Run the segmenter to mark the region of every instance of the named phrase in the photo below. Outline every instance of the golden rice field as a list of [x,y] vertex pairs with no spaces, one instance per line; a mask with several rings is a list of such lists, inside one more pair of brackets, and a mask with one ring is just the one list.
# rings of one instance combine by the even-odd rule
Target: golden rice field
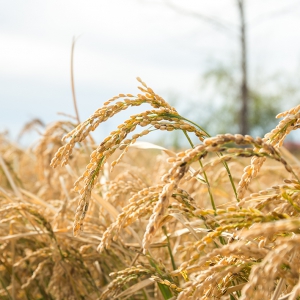
[[[79,124],[75,120],[57,122],[49,125],[34,148],[23,149],[9,141],[4,134],[0,136],[0,299],[47,299],[51,300],[64,299],[145,299],[255,299],[289,300],[300,299],[300,162],[282,146],[287,135],[300,126],[300,105],[278,115],[279,120],[276,128],[261,138],[228,133],[212,137],[199,125],[181,115],[142,81],[139,79],[141,95],[121,94],[107,101],[85,121]],[[144,142],[149,134],[159,130],[168,131],[179,130],[190,143],[190,148],[177,153],[153,144]],[[92,132],[123,110],[149,103],[153,108],[132,116],[113,131],[99,145],[93,141]],[[198,138],[198,144],[192,144],[192,135]]]

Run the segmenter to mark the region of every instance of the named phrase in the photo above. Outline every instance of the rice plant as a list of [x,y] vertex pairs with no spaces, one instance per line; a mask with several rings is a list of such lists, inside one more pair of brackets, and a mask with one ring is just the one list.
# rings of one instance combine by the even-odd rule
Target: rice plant
[[[300,202],[299,161],[282,146],[286,136],[300,126],[300,105],[278,115],[281,120],[276,128],[262,138],[229,133],[211,137],[201,125],[187,119],[138,78],[140,94],[120,94],[107,101],[86,120],[78,125],[76,121],[63,121],[50,124],[34,149],[24,150],[13,144],[2,134],[0,146],[0,197],[1,201],[0,274],[0,299],[231,299],[300,299],[300,217]],[[151,105],[152,109],[133,115],[121,124],[99,144],[95,143],[91,133],[99,126],[122,111],[143,104]],[[158,131],[182,131],[182,138],[190,142],[190,148],[179,152],[143,141],[149,133],[153,135]],[[195,135],[199,143],[193,144],[191,135]]]

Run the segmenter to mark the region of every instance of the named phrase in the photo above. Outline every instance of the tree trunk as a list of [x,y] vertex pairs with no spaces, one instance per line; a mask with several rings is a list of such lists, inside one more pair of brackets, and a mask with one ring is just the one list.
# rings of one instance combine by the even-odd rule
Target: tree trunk
[[247,77],[247,59],[246,36],[246,28],[244,10],[244,0],[238,0],[238,4],[240,20],[240,35],[241,57],[241,66],[242,78],[240,90],[241,94],[241,102],[240,119],[239,123],[240,129],[240,133],[244,135],[249,133],[249,95]]

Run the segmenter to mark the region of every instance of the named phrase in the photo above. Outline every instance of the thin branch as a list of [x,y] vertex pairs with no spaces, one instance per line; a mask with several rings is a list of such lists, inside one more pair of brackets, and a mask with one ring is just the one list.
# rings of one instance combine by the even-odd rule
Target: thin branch
[[272,12],[265,13],[254,18],[248,22],[247,23],[251,24],[251,27],[257,26],[264,22],[265,21],[269,21],[267,20],[272,19],[280,17],[284,15],[289,14],[292,12],[297,12],[296,10],[300,5],[300,4],[298,1],[294,3],[293,4],[280,9]]
[[234,35],[235,38],[239,33],[235,32],[237,31],[231,27],[235,25],[229,24],[225,24],[225,22],[224,21],[220,21],[213,17],[207,16],[204,15],[198,12],[192,11],[187,10],[172,3],[168,0],[164,0],[165,4],[172,9],[178,13],[194,17],[195,18],[200,19],[205,22],[213,26],[218,29],[220,29],[224,31],[228,34],[230,35]]
[[72,94],[74,107],[76,115],[76,120],[77,118],[78,123],[80,123],[79,113],[78,113],[76,97],[75,91],[74,76],[73,65],[74,51],[76,39],[73,37],[72,43],[71,54],[71,80]]

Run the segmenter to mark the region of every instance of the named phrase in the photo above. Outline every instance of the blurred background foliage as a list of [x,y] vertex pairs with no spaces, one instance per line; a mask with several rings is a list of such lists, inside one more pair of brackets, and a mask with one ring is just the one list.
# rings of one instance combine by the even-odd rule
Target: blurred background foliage
[[[238,133],[239,129],[240,105],[241,107],[239,88],[239,81],[238,70],[234,67],[234,63],[232,64],[215,63],[213,67],[209,69],[201,76],[200,83],[200,98],[197,102],[193,101],[195,109],[191,110],[191,118],[201,120],[201,124],[210,131],[212,135],[229,132]],[[300,99],[300,94],[296,81],[287,74],[279,73],[270,76],[266,76],[258,72],[249,86],[249,134],[256,136],[262,136],[276,126],[278,120],[274,117],[281,111],[296,104]]]
[[[234,25],[224,21],[223,14],[219,17],[203,14],[199,11],[193,11],[174,0],[166,0],[162,2],[172,10],[185,17],[197,19],[200,23],[206,23],[229,38],[228,41],[235,41],[237,54],[222,60],[211,58],[205,67],[199,79],[198,96],[192,99],[188,96],[183,97],[174,93],[169,93],[169,99],[176,107],[180,107],[183,114],[202,126],[212,135],[223,133],[239,133],[262,137],[279,123],[275,117],[278,113],[295,105],[300,102],[299,79],[299,69],[293,74],[283,71],[268,73],[262,68],[253,71],[253,67],[249,67],[251,60],[251,54],[248,42],[248,29],[264,21],[272,22],[272,18],[279,18],[291,12],[295,4],[288,4],[286,8],[264,15],[251,22],[247,21],[247,8],[250,2],[243,0],[232,1],[232,5],[236,7],[236,11],[238,15],[238,22]],[[174,138],[172,142],[160,139],[160,143],[177,148],[181,146],[179,134],[174,133]]]

